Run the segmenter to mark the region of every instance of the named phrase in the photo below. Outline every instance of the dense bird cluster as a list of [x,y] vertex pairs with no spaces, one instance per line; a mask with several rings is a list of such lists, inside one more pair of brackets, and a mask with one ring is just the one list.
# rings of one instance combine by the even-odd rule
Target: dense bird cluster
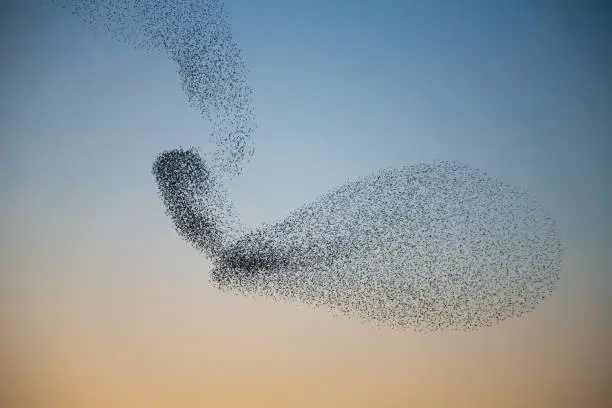
[[163,52],[176,64],[183,88],[190,104],[209,120],[212,128],[211,137],[217,148],[213,160],[208,166],[216,169],[217,173],[232,176],[240,174],[244,165],[254,153],[252,137],[255,128],[252,90],[248,85],[246,68],[237,45],[232,36],[228,17],[220,0],[51,0],[74,14],[91,27],[136,47]]
[[266,225],[219,245],[219,225],[227,221],[212,215],[210,207],[201,208],[193,204],[203,194],[214,191],[208,184],[205,165],[193,151],[173,150],[160,154],[153,167],[168,212],[181,235],[213,259],[212,281],[221,289],[299,301],[329,308],[360,319],[395,327],[411,327],[423,330],[453,329],[472,330],[512,317],[519,317],[530,311],[550,294],[558,281],[561,268],[562,246],[553,221],[543,207],[539,205],[524,191],[501,182],[483,172],[457,162],[441,161],[380,171],[360,180],[343,185],[300,208],[278,223]]
[[381,325],[426,330],[450,329],[471,330],[529,312],[550,294],[560,277],[562,246],[553,222],[546,210],[523,191],[504,183],[483,172],[458,162],[442,161],[379,171],[366,178],[343,185],[296,210],[283,220],[248,231],[243,230],[221,183],[222,174],[238,175],[246,158],[252,153],[251,137],[253,114],[244,66],[231,35],[222,5],[217,1],[92,0],[86,1],[57,0],[94,27],[100,27],[131,44],[164,50],[176,64],[188,98],[211,120],[220,153],[206,162],[195,149],[176,149],[163,152],[154,160],[152,171],[167,212],[180,236],[212,260],[211,280],[219,289],[307,303]]

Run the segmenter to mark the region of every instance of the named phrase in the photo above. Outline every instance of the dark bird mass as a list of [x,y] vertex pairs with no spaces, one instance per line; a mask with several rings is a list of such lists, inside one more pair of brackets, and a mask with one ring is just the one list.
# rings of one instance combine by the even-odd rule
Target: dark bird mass
[[164,51],[175,62],[188,100],[210,120],[219,150],[208,162],[194,149],[174,149],[160,153],[151,167],[166,211],[179,235],[212,260],[211,282],[221,290],[323,306],[350,317],[394,328],[472,330],[527,314],[552,293],[560,277],[563,248],[552,218],[527,192],[507,184],[486,173],[456,161],[440,161],[378,171],[365,178],[345,184],[300,207],[283,220],[244,232],[221,182],[223,175],[237,175],[253,152],[252,138],[254,115],[246,73],[238,47],[232,40],[227,17],[220,1],[121,1],[117,0],[57,1],[89,24],[131,44]]
[[156,161],[153,170],[168,213],[180,234],[215,262],[210,278],[220,289],[261,295],[323,306],[363,320],[395,327],[411,327],[421,330],[473,330],[512,317],[519,317],[532,310],[550,294],[558,281],[561,268],[562,246],[552,219],[526,192],[499,181],[483,172],[457,162],[441,161],[380,171],[360,180],[343,185],[300,208],[278,223],[263,226],[235,239],[223,241],[220,232],[228,220],[215,217],[208,206],[201,207],[195,203],[207,203],[206,194],[214,191],[208,178],[205,165],[193,150],[172,150],[161,154]]

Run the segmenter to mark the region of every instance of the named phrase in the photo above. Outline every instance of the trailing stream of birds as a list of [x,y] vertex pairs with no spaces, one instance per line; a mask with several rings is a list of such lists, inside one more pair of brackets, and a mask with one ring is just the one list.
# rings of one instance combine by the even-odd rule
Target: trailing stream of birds
[[530,312],[553,292],[560,278],[563,246],[550,213],[524,190],[504,183],[487,173],[455,161],[438,161],[380,170],[362,179],[344,184],[299,207],[281,221],[244,232],[222,183],[223,178],[239,176],[254,152],[255,111],[240,50],[232,38],[228,16],[220,0],[52,0],[94,28],[135,47],[162,51],[174,62],[189,103],[211,123],[211,137],[218,149],[203,158],[196,149],[177,148],[162,152],[154,160],[152,172],[167,213],[179,235],[213,261],[210,280],[220,290],[327,307],[346,316],[389,327],[422,330],[473,330]]

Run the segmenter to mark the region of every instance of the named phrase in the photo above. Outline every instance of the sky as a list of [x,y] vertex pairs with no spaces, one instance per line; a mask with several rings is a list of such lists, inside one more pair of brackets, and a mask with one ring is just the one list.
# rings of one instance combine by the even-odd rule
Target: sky
[[160,53],[135,49],[91,30],[74,17],[46,1],[28,0],[5,7],[1,14],[0,207],[0,360],[0,405],[8,407],[475,407],[611,407],[612,393],[604,386],[612,377],[611,261],[612,155],[612,9],[603,2],[452,1],[268,0],[226,0],[233,33],[248,68],[256,112],[255,154],[242,175],[226,185],[245,226],[278,220],[331,188],[377,170],[441,159],[459,160],[528,191],[551,211],[566,249],[559,289],[530,315],[471,333],[443,332],[429,334],[382,329],[303,306],[219,293],[208,285],[210,262],[178,238],[164,212],[150,169],[156,153],[178,146],[208,148],[209,124],[188,105],[173,63]]

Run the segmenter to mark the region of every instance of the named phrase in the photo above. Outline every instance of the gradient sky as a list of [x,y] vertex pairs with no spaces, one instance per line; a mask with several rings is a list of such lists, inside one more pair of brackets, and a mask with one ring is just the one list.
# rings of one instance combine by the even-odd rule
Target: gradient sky
[[164,214],[149,167],[158,152],[181,145],[208,148],[209,124],[187,105],[174,65],[162,54],[134,49],[94,32],[65,11],[43,1],[27,0],[2,11],[0,213],[1,225],[0,276],[0,361],[0,405],[10,407],[529,407],[612,407],[612,394],[604,385],[612,378],[612,318],[612,216],[612,75],[612,11],[603,2],[494,1],[226,0],[235,39],[241,46],[254,91],[258,128],[255,138],[256,154],[242,176],[228,185],[237,209],[247,226],[276,220],[336,185],[380,169],[438,159],[457,159],[532,192],[553,213],[566,248],[560,288],[531,315],[476,332],[424,334],[378,329],[304,307],[220,294],[207,285],[208,262],[177,237]]

